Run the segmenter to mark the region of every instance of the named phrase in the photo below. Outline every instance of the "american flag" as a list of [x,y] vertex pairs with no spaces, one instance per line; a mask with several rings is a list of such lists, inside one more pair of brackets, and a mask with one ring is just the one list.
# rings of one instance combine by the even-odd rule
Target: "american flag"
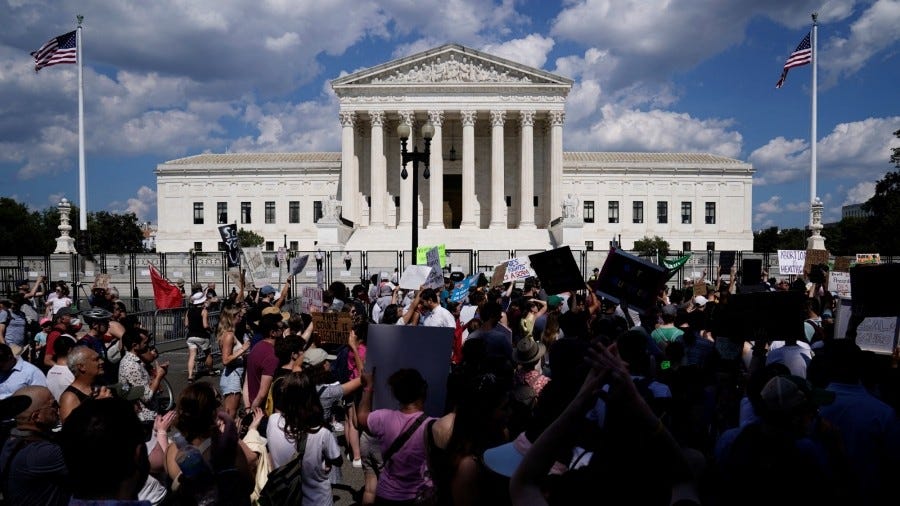
[[47,42],[38,50],[31,53],[34,59],[36,72],[45,67],[60,64],[72,64],[77,63],[76,30],[51,39]]
[[783,67],[783,71],[776,85],[776,89],[782,87],[786,78],[789,69],[811,63],[812,57],[812,51],[810,37],[810,33],[808,33],[787,60]]

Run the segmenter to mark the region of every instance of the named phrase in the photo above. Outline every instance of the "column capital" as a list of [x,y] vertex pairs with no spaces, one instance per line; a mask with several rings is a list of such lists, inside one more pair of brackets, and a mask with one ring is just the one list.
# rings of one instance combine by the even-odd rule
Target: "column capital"
[[477,111],[473,110],[464,110],[460,111],[461,121],[464,126],[474,126],[476,119]]
[[536,111],[532,109],[527,110],[520,110],[520,125],[524,127],[527,126],[533,126],[535,117]]
[[492,126],[503,126],[505,122],[506,112],[505,110],[491,110],[490,113]]
[[429,110],[428,115],[430,122],[436,127],[441,127],[443,122],[444,110]]
[[564,122],[565,118],[565,111],[549,111],[548,114],[550,121],[551,125],[556,126],[562,126]]
[[411,110],[399,110],[398,113],[401,123],[404,123],[408,125],[413,126],[415,122],[415,112]]
[[339,116],[342,127],[353,127],[356,121],[357,116],[356,111],[340,111]]
[[380,110],[369,111],[370,120],[371,120],[372,127],[384,127],[385,115],[384,111]]

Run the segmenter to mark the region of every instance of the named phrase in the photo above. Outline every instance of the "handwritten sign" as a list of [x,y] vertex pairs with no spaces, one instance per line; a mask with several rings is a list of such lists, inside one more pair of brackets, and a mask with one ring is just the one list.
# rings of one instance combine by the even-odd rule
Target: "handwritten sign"
[[[268,275],[266,269],[265,262],[262,251],[259,247],[246,247],[242,249],[247,266],[247,270],[251,275],[255,284],[259,283],[266,284],[266,279]],[[261,289],[261,285],[256,287]]]
[[506,272],[504,276],[503,282],[510,282],[515,280],[524,279],[535,275],[534,271],[531,268],[529,257],[518,257],[510,259],[506,263]]
[[782,275],[802,275],[805,263],[806,251],[802,250],[778,250],[779,272]]
[[352,315],[347,312],[315,312],[311,313],[314,330],[318,335],[322,343],[347,344],[353,321]]
[[416,255],[417,259],[417,264],[428,264],[427,256],[428,252],[433,248],[437,248],[439,252],[439,257],[440,265],[441,269],[447,265],[446,260],[446,249],[444,244],[434,246],[421,246],[417,247]]
[[[857,328],[857,336],[855,342],[861,349],[871,351],[876,353],[890,355],[897,341],[898,323],[898,317],[866,317]],[[850,318],[852,314],[852,299],[842,296],[835,317],[835,338],[845,338]]]
[[218,227],[219,232],[226,249],[227,263],[228,267],[235,267],[240,265],[240,249],[237,226],[236,224],[225,224]]
[[323,311],[323,292],[321,288],[317,287],[310,287],[303,287],[302,294],[303,301],[305,302],[308,313],[320,312]]
[[425,283],[426,288],[440,289],[444,286],[444,281],[438,247],[433,247],[426,253],[426,260],[427,264],[431,269]]
[[460,302],[468,295],[470,287],[476,284],[478,278],[477,274],[470,276],[455,284],[449,300],[452,302]]
[[839,256],[835,258],[834,266],[832,270],[839,272],[849,272],[850,266],[851,268],[851,263],[855,261],[855,257],[843,256]]
[[811,250],[806,250],[806,254],[804,260],[804,264],[803,271],[807,273],[812,272],[812,266],[817,265],[827,265],[830,257],[828,250]]
[[880,264],[880,253],[856,253],[856,264]]
[[841,296],[848,297],[851,295],[851,281],[849,272],[833,271],[829,273],[829,281],[828,285],[829,291],[836,293]]
[[427,265],[408,265],[404,271],[399,281],[399,286],[401,289],[414,290],[418,290],[426,281],[429,277],[432,271],[431,267]]

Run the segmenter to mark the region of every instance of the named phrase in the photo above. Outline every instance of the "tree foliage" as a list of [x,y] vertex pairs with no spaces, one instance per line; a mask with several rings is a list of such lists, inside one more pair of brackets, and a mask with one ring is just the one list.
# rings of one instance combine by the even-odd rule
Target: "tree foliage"
[[646,236],[635,241],[633,249],[635,251],[642,256],[656,257],[658,253],[659,258],[664,258],[668,255],[669,249],[669,242],[658,236],[654,236],[652,237]]
[[250,230],[247,230],[241,227],[238,231],[238,235],[239,243],[241,247],[254,247],[261,246],[264,242],[264,237]]

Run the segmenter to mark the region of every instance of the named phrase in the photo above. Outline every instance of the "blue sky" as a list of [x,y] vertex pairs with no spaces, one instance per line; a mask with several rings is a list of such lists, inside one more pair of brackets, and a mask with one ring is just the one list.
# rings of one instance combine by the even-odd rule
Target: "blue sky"
[[564,148],[571,151],[663,151],[708,152],[745,160],[755,166],[753,228],[802,226],[808,221],[811,65],[792,69],[782,90],[774,88],[785,60],[811,27],[810,12],[819,11],[818,122],[818,194],[826,205],[825,222],[839,219],[841,204],[865,201],[873,192],[875,182],[890,170],[890,148],[900,144],[891,134],[900,127],[900,0],[851,1],[591,0],[535,1],[513,0],[352,0],[176,1],[134,2],[121,0],[43,1],[19,0],[0,3],[0,130],[0,193],[42,210],[64,196],[78,203],[78,186],[76,65],[59,65],[34,73],[30,53],[50,38],[75,28],[75,14],[84,15],[86,157],[89,211],[134,211],[142,221],[156,221],[155,166],[163,161],[205,152],[340,151],[339,107],[328,83],[338,76],[453,41],[575,79],[567,107]]

